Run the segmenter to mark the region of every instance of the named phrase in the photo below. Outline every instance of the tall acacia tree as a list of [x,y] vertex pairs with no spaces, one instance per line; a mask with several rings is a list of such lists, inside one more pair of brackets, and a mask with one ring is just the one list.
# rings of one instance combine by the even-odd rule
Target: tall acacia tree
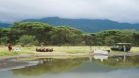
[[20,23],[15,23],[12,28],[12,31],[16,32],[16,34],[20,35],[18,36],[25,35],[31,35],[35,36],[35,37],[41,44],[42,42],[46,43],[47,37],[48,39],[47,35],[52,29],[53,27],[49,25],[44,23],[34,22],[20,22],[22,23],[18,22]]
[[64,26],[58,26],[60,27],[55,27],[53,30],[51,37],[52,43],[55,44],[60,44],[58,45],[64,44],[68,44],[72,45],[80,43],[81,39],[81,37],[82,33],[78,30],[70,27]]

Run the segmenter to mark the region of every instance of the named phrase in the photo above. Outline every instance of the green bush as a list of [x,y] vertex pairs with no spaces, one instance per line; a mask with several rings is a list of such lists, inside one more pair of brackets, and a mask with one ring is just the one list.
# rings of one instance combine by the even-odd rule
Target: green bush
[[26,46],[33,45],[37,45],[38,43],[38,42],[35,38],[35,36],[29,35],[24,35],[20,37],[18,41],[21,46]]

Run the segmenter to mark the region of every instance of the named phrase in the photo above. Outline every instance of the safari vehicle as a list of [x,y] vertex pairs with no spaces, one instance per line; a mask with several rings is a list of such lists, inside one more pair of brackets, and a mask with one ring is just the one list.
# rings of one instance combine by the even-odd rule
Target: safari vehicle
[[131,47],[131,43],[116,43],[112,48],[111,46],[111,50],[116,51],[122,51],[126,52],[130,51]]

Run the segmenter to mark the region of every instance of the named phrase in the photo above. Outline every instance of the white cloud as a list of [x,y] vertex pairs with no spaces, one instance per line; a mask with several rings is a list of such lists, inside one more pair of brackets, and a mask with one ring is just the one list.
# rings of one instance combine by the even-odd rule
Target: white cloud
[[98,19],[108,19],[120,22],[129,22],[134,23],[138,22],[139,24],[139,0],[0,0],[0,20],[5,21],[15,21],[30,18],[34,18],[51,17],[56,16],[66,18],[81,18]]

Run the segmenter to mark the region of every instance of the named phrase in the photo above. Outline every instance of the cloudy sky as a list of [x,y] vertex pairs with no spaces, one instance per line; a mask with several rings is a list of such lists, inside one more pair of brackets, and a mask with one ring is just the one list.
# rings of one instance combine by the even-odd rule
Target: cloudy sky
[[0,0],[0,21],[7,22],[19,21],[20,20],[32,18],[37,18],[52,17],[56,16],[58,17],[67,18],[71,18],[75,19],[79,18],[98,19],[107,19],[120,22],[126,22],[135,23],[139,23],[139,0]]

